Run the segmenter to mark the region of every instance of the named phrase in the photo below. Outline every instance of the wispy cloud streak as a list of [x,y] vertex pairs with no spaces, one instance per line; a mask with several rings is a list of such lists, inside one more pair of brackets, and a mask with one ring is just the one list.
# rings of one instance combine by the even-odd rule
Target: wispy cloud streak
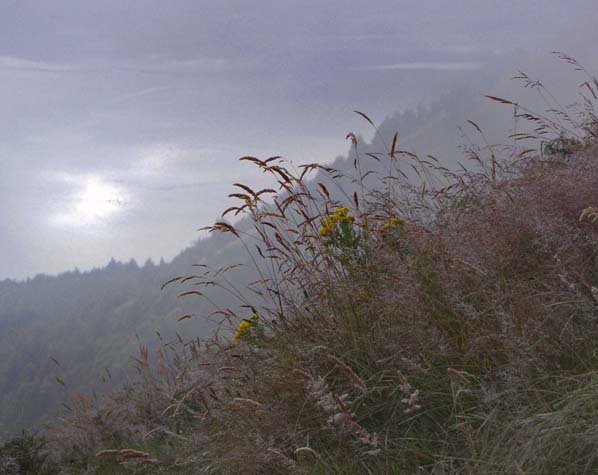
[[94,74],[117,73],[128,73],[148,75],[154,75],[179,76],[183,74],[211,73],[220,72],[229,72],[250,67],[250,63],[228,60],[223,58],[155,61],[142,61],[126,62],[118,61],[106,63],[89,63],[77,64],[42,62],[7,56],[0,56],[0,72],[30,72],[60,74]]
[[427,70],[450,71],[455,71],[474,70],[482,68],[484,64],[480,62],[467,61],[463,62],[430,61],[429,61],[425,61],[421,62],[408,62],[389,64],[362,66],[351,69],[354,71],[383,71],[406,70]]

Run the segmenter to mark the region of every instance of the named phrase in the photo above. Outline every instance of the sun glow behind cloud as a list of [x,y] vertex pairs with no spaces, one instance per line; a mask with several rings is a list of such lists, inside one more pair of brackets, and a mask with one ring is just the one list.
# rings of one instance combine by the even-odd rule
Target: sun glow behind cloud
[[100,177],[95,175],[91,175],[77,179],[67,176],[66,181],[76,184],[78,189],[68,197],[62,208],[55,216],[56,224],[72,227],[88,227],[105,223],[117,213],[122,210],[126,199],[126,193],[118,186],[108,183]]

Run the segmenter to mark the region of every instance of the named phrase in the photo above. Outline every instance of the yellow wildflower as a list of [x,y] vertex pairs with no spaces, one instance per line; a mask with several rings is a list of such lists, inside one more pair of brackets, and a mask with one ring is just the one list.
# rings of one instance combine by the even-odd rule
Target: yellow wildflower
[[349,209],[346,207],[341,207],[328,216],[323,222],[320,231],[320,236],[325,237],[329,237],[333,235],[338,225],[344,223],[352,223],[355,221],[355,217],[349,213]]
[[244,337],[249,334],[253,325],[251,321],[246,320],[242,320],[239,324],[237,328],[237,330],[234,336],[234,339],[238,341]]
[[249,320],[244,319],[238,324],[236,332],[234,336],[234,340],[240,340],[251,332],[252,327],[258,324],[259,318],[257,314],[253,313],[249,318]]
[[399,229],[404,225],[404,221],[398,218],[393,217],[387,222],[383,225],[381,226],[380,231],[383,233],[389,232],[394,230]]

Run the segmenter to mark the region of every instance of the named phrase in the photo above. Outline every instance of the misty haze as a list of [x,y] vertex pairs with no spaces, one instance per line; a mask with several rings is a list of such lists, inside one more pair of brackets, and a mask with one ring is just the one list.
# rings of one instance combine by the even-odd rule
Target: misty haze
[[589,0],[343,1],[70,1],[5,0],[0,9],[0,474],[428,474],[597,473],[598,321],[598,55],[598,4]]

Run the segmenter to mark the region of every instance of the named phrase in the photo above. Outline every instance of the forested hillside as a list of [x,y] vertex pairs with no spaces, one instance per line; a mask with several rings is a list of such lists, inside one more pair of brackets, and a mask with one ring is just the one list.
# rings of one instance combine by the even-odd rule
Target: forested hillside
[[[85,272],[68,272],[55,277],[41,275],[25,282],[3,281],[0,285],[0,428],[4,434],[39,424],[53,415],[62,401],[77,391],[88,393],[105,391],[121,381],[139,341],[154,346],[158,343],[157,331],[165,341],[175,338],[176,331],[186,339],[205,336],[214,329],[215,322],[204,317],[212,310],[177,297],[172,289],[161,290],[162,284],[174,276],[190,272],[193,263],[201,264],[207,261],[214,265],[240,257],[236,247],[224,236],[200,241],[169,263],[154,264],[150,261],[140,268],[134,261],[125,264],[113,261],[104,268]],[[202,315],[177,322],[177,318],[187,313]],[[221,293],[214,288],[214,298],[218,300]]]

